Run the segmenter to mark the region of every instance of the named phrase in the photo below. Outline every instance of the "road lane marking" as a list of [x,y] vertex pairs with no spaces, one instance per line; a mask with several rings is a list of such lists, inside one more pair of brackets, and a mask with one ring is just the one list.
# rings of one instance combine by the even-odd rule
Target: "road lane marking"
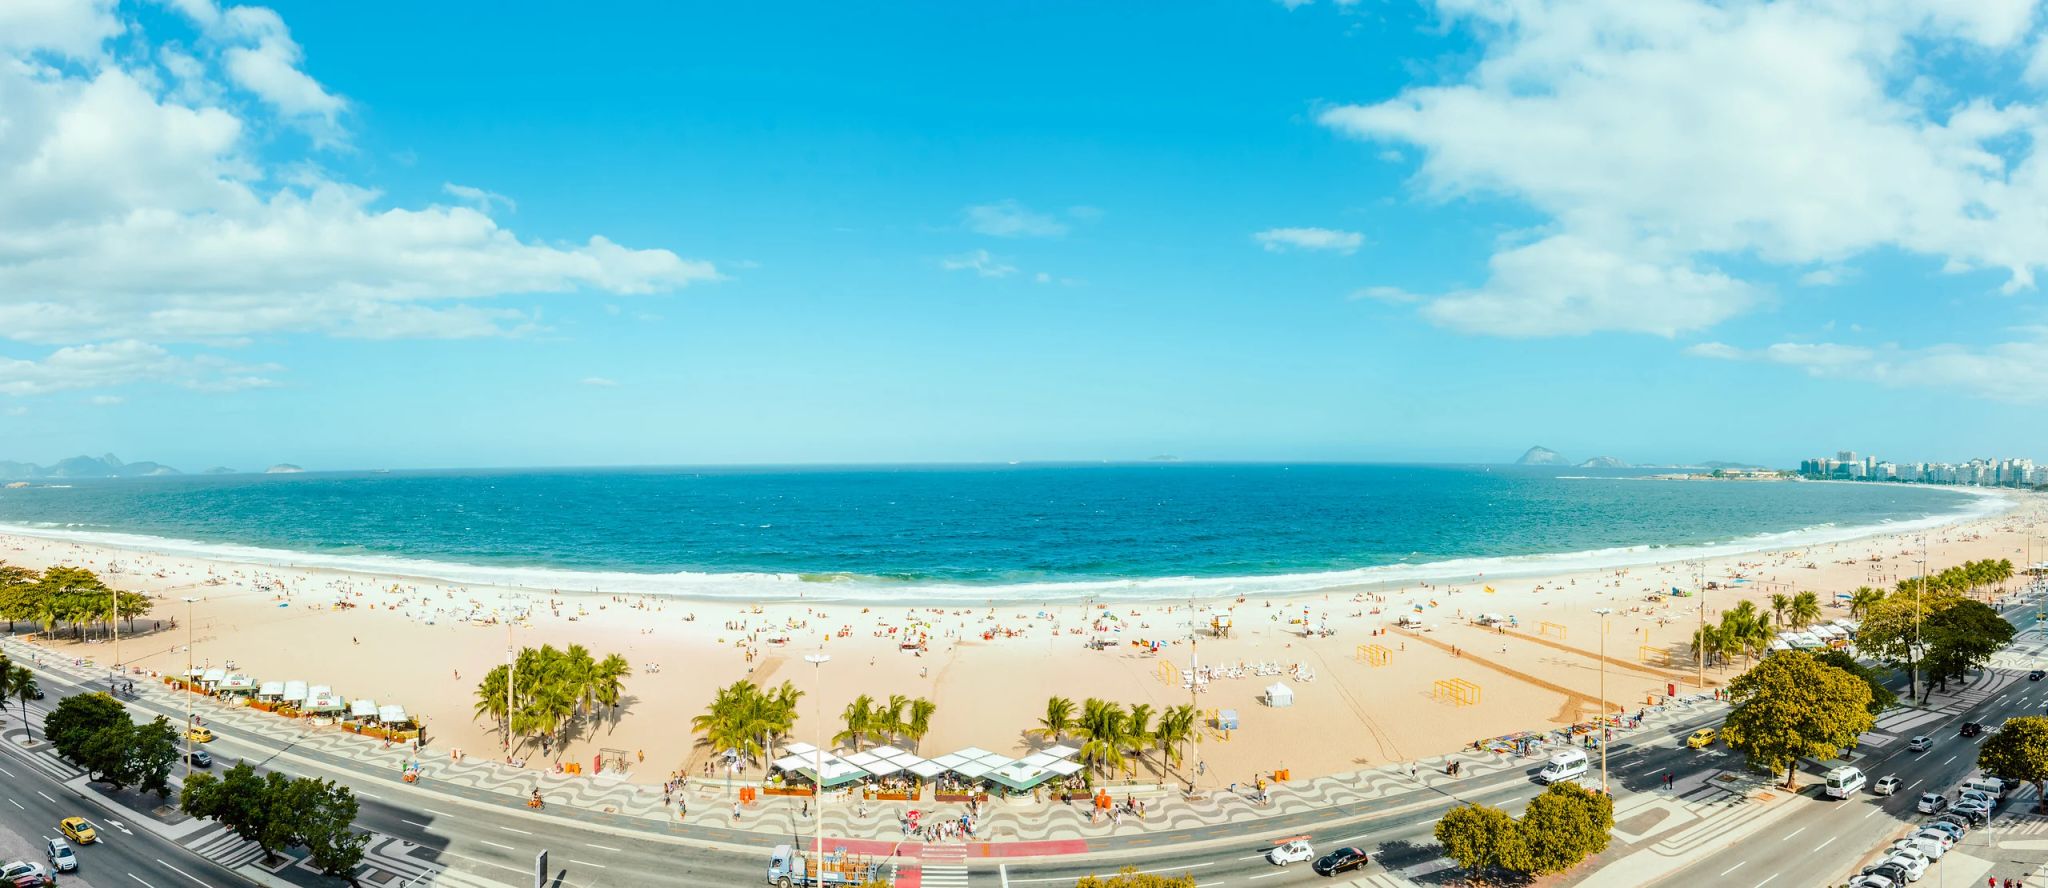
[[1773,880],[1777,877],[1777,873],[1758,883],[1754,888],[1759,888]]
[[615,852],[620,852],[621,849],[607,846],[599,845],[592,843],[585,843],[586,847]]
[[448,849],[441,849],[436,852],[437,856],[448,856],[508,871],[530,877],[533,871],[530,866],[523,868],[483,859],[463,854]]
[[57,801],[39,790],[38,789],[37,794],[54,804],[57,804]]
[[575,865],[593,867],[602,869],[607,868],[605,865],[597,864],[578,860],[573,858],[568,861]]
[[1907,788],[1909,791],[1915,788],[1921,784],[1925,780],[1916,780],[1907,786]]
[[430,809],[421,809],[427,813],[439,817],[448,818],[450,815]]
[[1746,864],[1746,861],[1741,861],[1719,874],[1720,877],[1724,877],[1735,870]]
[[1824,848],[1833,841],[1834,841],[1836,837],[1831,837],[1813,849],[1817,852]]
[[524,835],[532,835],[532,833],[527,831],[504,826],[497,827],[506,831]]
[[203,888],[213,888],[209,884],[158,858],[156,862],[183,876],[194,883],[199,885]]
[[1797,835],[1801,832],[1803,832],[1806,827],[1800,827],[1800,828],[1785,836],[1780,840],[1782,841],[1789,840]]
[[126,874],[132,879],[140,884],[144,885],[147,888],[156,888],[154,886],[131,873]]
[[1944,761],[1943,765],[1945,766],[1955,761],[1958,756],[1951,755],[1948,759]]
[[410,825],[417,827],[423,830],[428,829],[427,825],[408,820],[401,819],[401,822]]
[[3,768],[0,768],[0,773],[5,773],[8,777],[13,778],[17,776]]
[[1883,809],[1874,807],[1867,813],[1863,819],[1867,819],[1874,814],[1878,813]]
[[12,804],[18,809],[25,810],[25,807],[21,805],[13,799],[9,798],[8,800],[10,804]]
[[511,846],[498,843],[483,839],[481,843],[506,850],[514,850]]

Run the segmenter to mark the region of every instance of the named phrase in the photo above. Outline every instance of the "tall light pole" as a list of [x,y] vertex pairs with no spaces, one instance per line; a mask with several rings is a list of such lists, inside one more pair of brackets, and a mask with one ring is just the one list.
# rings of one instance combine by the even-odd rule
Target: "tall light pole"
[[822,666],[832,658],[822,648],[817,652],[805,655],[804,660],[814,666],[814,715],[819,726],[819,743],[814,744],[814,775],[816,779],[817,816],[813,824],[814,841],[813,860],[822,867],[822,822],[825,793],[823,765],[824,752],[823,744],[828,739],[822,736],[823,724],[821,712],[822,684]]
[[1698,630],[1695,637],[1696,688],[1704,691],[1704,630],[1704,582],[1705,560],[1695,560],[1697,606],[1698,614]]
[[510,740],[512,733],[512,727],[514,692],[513,688],[516,672],[516,653],[513,638],[513,628],[509,616],[506,622],[508,644],[507,649],[506,706],[505,727],[503,738],[504,748],[509,760],[510,756]]
[[120,644],[119,625],[120,621],[118,591],[109,587],[110,596],[113,606],[112,617],[114,652],[112,671],[115,679],[110,680],[110,692],[118,692],[118,678],[122,671],[122,663],[120,655]]
[[1602,793],[1612,798],[1608,785],[1608,761],[1607,698],[1605,690],[1605,682],[1607,662],[1606,649],[1606,640],[1608,632],[1607,616],[1613,612],[1611,608],[1597,608],[1593,611],[1600,616],[1600,688],[1599,733],[1601,756],[1601,781]]
[[182,599],[188,605],[187,626],[187,668],[184,678],[183,688],[187,695],[187,719],[185,732],[185,780],[189,783],[192,771],[192,737],[195,715],[192,700],[193,692],[191,688],[193,664],[193,630],[195,597],[187,596]]

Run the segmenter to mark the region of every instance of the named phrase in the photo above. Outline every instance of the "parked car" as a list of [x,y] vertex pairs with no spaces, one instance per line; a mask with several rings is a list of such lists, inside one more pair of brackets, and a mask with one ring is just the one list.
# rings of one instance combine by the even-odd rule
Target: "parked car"
[[1957,804],[1967,801],[1980,802],[1987,806],[1995,807],[1998,802],[1997,797],[1982,790],[1970,788],[1964,788],[1957,791]]
[[1849,888],[1897,888],[1897,884],[1891,880],[1879,875],[1860,875],[1849,883]]
[[1332,876],[1345,872],[1362,868],[1369,863],[1369,856],[1363,850],[1353,847],[1342,847],[1334,850],[1314,862],[1311,867],[1312,871],[1318,875]]
[[0,883],[18,888],[35,888],[35,886],[55,885],[55,878],[39,864],[28,861],[13,861],[0,867]]
[[1275,865],[1283,866],[1293,863],[1314,859],[1315,853],[1311,845],[1303,840],[1295,839],[1278,844],[1267,853],[1268,860]]
[[1923,793],[1916,805],[1916,809],[1919,813],[1928,814],[1940,814],[1949,808],[1949,802],[1946,797],[1936,793]]
[[1935,839],[1924,838],[1917,834],[1897,840],[1886,849],[1887,854],[1901,850],[1913,850],[1932,860],[1940,860],[1945,854],[1948,846]]
[[1967,820],[1971,826],[1976,827],[1988,824],[1992,816],[1992,810],[1987,806],[1979,804],[1967,803],[1951,807],[1950,812]]
[[1872,786],[1873,793],[1880,796],[1889,796],[1895,794],[1901,783],[1900,778],[1888,774],[1876,781]]
[[1922,752],[1932,747],[1933,742],[1932,738],[1925,735],[1916,735],[1910,739],[1908,746],[1909,751],[1916,752]]
[[195,749],[190,756],[190,762],[193,766],[201,768],[210,768],[213,761],[209,753],[203,749]]
[[1965,722],[1961,725],[1960,732],[1961,736],[1968,737],[1973,737],[1982,733],[1983,729],[1983,724],[1975,722]]
[[70,846],[62,839],[53,838],[46,841],[46,852],[52,868],[59,873],[76,871],[78,867],[77,859]]
[[1967,833],[1967,828],[1960,821],[1966,819],[1945,813],[1941,819],[1932,820],[1922,825],[1924,829],[1936,829],[1948,833],[1960,842]]
[[1912,880],[1910,874],[1904,866],[1890,857],[1863,869],[1862,876],[1880,876],[1896,884],[1904,884]]
[[1957,841],[1954,837],[1945,832],[1929,828],[1923,828],[1911,834],[1910,838],[1921,839],[1928,839],[1940,845],[1944,851],[1952,848]]

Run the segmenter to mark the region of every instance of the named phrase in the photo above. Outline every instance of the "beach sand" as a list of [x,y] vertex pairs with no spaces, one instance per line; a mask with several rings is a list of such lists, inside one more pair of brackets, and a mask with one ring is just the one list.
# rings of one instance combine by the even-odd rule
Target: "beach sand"
[[[1242,726],[1226,737],[1210,731],[1189,756],[1207,764],[1201,782],[1215,787],[1286,767],[1301,776],[1340,772],[1443,753],[1495,735],[1553,729],[1593,714],[1602,690],[1598,607],[1611,608],[1605,691],[1611,710],[1632,711],[1675,684],[1679,693],[1695,691],[1686,643],[1696,625],[1747,598],[1767,609],[1771,592],[1818,591],[1826,618],[1847,616],[1833,597],[1863,585],[1886,587],[1919,571],[1921,532],[1686,562],[1387,589],[1344,588],[1274,599],[1047,606],[1015,603],[971,608],[732,602],[461,586],[418,578],[212,560],[23,535],[0,536],[0,560],[31,567],[70,564],[97,570],[110,585],[156,596],[156,607],[120,645],[129,665],[168,673],[184,669],[188,629],[196,664],[234,667],[261,679],[327,683],[346,696],[400,704],[426,722],[432,749],[503,758],[494,726],[472,718],[476,680],[506,658],[507,646],[585,645],[597,656],[620,652],[634,664],[623,715],[582,732],[557,757],[587,763],[604,748],[625,752],[638,782],[659,782],[675,769],[698,775],[710,750],[695,743],[687,725],[720,687],[746,677],[769,686],[788,679],[805,693],[794,738],[818,743],[840,729],[837,714],[855,695],[929,697],[938,709],[920,750],[929,757],[970,745],[1018,756],[1042,742],[1028,735],[1050,695],[1151,704],[1156,711],[1192,700],[1202,710],[1236,709]],[[2026,559],[2029,539],[2048,529],[2048,496],[2012,492],[2011,511],[1926,532],[1935,571],[1969,559]],[[1204,664],[1269,663],[1313,672],[1310,682],[1275,676],[1213,679],[1199,695],[1183,689],[1179,675],[1193,654]],[[112,646],[63,633],[46,640],[64,655],[113,662]],[[1456,677],[1479,686],[1476,706],[1434,700],[1434,683]],[[1723,587],[1698,598],[1647,597],[1693,585],[1696,572]],[[1236,628],[1228,639],[1209,637],[1208,613],[1232,607]],[[1520,627],[1507,634],[1469,623],[1480,612],[1513,616]],[[1267,685],[1292,686],[1294,706],[1275,709],[1260,702]],[[908,630],[928,633],[926,651],[902,652],[896,641]],[[1304,639],[1294,621],[1305,613],[1334,634]],[[1424,622],[1420,632],[1394,630],[1396,618],[1413,612]],[[1387,649],[1383,667],[1359,658],[1361,645]],[[528,748],[526,767],[547,768],[554,759]],[[833,658],[816,670],[802,656],[821,650]],[[1156,755],[1139,768],[1141,779],[1158,779]],[[1735,674],[1708,668],[1709,688]],[[2048,541],[2036,541],[2035,559],[2048,558]],[[1158,639],[1158,652],[1131,644]]]

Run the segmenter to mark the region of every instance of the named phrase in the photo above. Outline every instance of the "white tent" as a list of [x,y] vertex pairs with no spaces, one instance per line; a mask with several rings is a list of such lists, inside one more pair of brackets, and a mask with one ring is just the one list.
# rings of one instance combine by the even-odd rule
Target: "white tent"
[[371,699],[358,698],[350,702],[350,716],[356,718],[374,718],[378,709],[377,704]]
[[379,708],[378,720],[386,724],[398,724],[408,722],[408,717],[401,705],[385,704]]
[[1265,689],[1265,698],[1268,705],[1276,708],[1293,706],[1294,694],[1290,686],[1277,682]]

